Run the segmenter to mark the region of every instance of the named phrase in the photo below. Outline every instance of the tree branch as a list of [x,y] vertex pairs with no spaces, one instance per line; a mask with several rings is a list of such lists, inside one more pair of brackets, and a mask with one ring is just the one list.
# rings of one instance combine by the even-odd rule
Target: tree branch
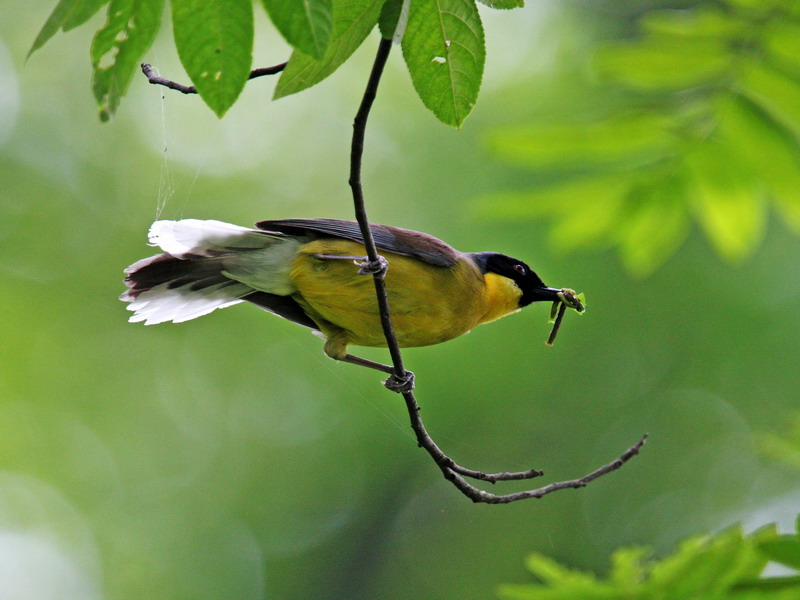
[[[467,482],[465,477],[494,484],[500,481],[527,480],[542,476],[544,472],[534,469],[517,472],[486,473],[466,468],[456,463],[441,450],[428,433],[420,416],[420,408],[412,391],[414,379],[413,373],[406,370],[392,323],[388,298],[384,278],[389,264],[378,253],[370,227],[364,201],[361,179],[362,161],[367,120],[376,96],[381,77],[392,46],[392,40],[381,38],[367,85],[353,125],[349,184],[352,190],[355,213],[364,241],[368,259],[359,272],[373,277],[382,326],[392,361],[393,374],[384,383],[390,389],[402,394],[405,401],[411,424],[419,445],[427,451],[447,479],[466,496],[475,502],[502,504],[530,498],[538,498],[562,489],[583,487],[592,481],[619,468],[639,452],[646,440],[646,435],[613,461],[580,478],[552,483],[536,489],[502,495],[493,494],[480,489]],[[140,67],[151,84],[164,86],[185,94],[197,93],[195,86],[186,86],[156,75],[151,65],[143,63]],[[281,72],[287,63],[254,70],[250,73],[249,79]],[[554,338],[567,303],[561,305],[550,341]]]
[[[151,84],[164,86],[170,89],[178,91],[184,94],[196,94],[197,90],[195,86],[187,86],[156,75],[155,70],[150,64],[142,63],[141,70]],[[287,66],[287,61],[280,64],[268,67],[254,69],[250,73],[248,79],[253,79],[259,77],[280,73]]]
[[[365,206],[361,181],[361,169],[365,135],[368,116],[375,99],[381,76],[392,46],[392,39],[381,38],[365,92],[354,120],[352,141],[349,184],[352,190],[355,215],[361,231],[369,262],[377,267],[373,275],[382,326],[392,360],[395,382],[400,383],[409,379],[409,375],[405,370],[402,357],[392,324],[384,279],[386,268],[379,257],[369,223]],[[409,386],[413,387],[413,381],[409,381]]]
[[349,184],[352,190],[355,213],[364,241],[368,259],[365,270],[372,272],[383,330],[391,357],[394,373],[385,383],[388,388],[401,393],[405,401],[412,428],[416,435],[419,446],[427,451],[442,471],[445,478],[465,495],[475,502],[494,504],[508,503],[529,498],[537,498],[562,489],[583,487],[593,480],[619,468],[639,452],[646,440],[646,435],[615,460],[578,479],[556,482],[536,489],[502,495],[493,494],[480,489],[465,481],[465,477],[490,482],[531,479],[544,474],[536,469],[519,472],[504,472],[487,474],[460,466],[441,450],[428,433],[420,416],[420,408],[413,393],[413,373],[406,371],[391,319],[388,298],[384,279],[387,268],[386,260],[378,254],[366,212],[361,181],[361,172],[365,133],[369,113],[374,102],[381,77],[392,46],[392,39],[381,38],[367,85],[353,125]]

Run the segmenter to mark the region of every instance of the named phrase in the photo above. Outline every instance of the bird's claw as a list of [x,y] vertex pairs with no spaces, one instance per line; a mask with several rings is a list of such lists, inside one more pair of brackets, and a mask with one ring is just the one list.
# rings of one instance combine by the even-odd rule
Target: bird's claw
[[383,382],[385,387],[390,390],[401,394],[411,392],[415,386],[415,376],[413,372],[409,371],[405,371],[403,377],[393,374]]
[[366,257],[363,259],[354,263],[360,267],[358,273],[361,275],[370,275],[379,274],[383,277],[388,269],[388,262],[384,257],[379,255],[377,261],[371,261]]

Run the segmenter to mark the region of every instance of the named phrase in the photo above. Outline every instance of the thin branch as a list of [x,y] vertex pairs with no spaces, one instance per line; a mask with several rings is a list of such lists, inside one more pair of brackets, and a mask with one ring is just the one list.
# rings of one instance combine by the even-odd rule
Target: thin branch
[[[159,76],[155,73],[155,69],[151,65],[146,63],[141,63],[141,70],[151,84],[164,86],[170,89],[178,91],[184,94],[196,94],[197,90],[195,86],[187,86]],[[251,71],[248,77],[250,79],[279,73],[285,69],[287,62],[268,67],[258,68]]]
[[363,238],[368,258],[367,264],[363,266],[362,272],[372,272],[380,314],[381,322],[392,361],[394,373],[384,384],[388,387],[401,393],[405,401],[412,428],[416,435],[419,446],[427,451],[442,471],[445,478],[452,482],[462,493],[475,502],[495,504],[507,503],[530,498],[537,498],[562,489],[583,487],[595,479],[619,468],[639,452],[646,440],[646,435],[615,460],[578,479],[552,483],[536,489],[502,495],[493,494],[480,489],[467,482],[464,477],[490,482],[531,479],[544,474],[536,469],[519,472],[484,473],[460,466],[441,450],[428,433],[420,416],[420,408],[413,393],[413,373],[406,371],[392,323],[384,278],[387,270],[387,262],[378,253],[370,227],[364,201],[361,179],[361,171],[365,134],[368,116],[375,99],[381,76],[392,46],[392,39],[381,38],[367,85],[353,125],[353,135],[351,147],[351,163],[349,183],[352,190],[355,213]]
[[564,489],[579,488],[584,487],[594,480],[620,468],[629,460],[638,454],[642,446],[646,443],[647,434],[616,459],[578,479],[568,480],[551,483],[536,489],[501,495],[490,493],[475,487],[458,474],[443,468],[444,476],[449,480],[465,495],[475,502],[494,504],[504,504],[532,498],[540,498],[548,494]]
[[[368,116],[375,99],[381,76],[392,46],[392,39],[381,38],[367,86],[353,124],[353,134],[351,146],[351,164],[349,182],[352,191],[355,213],[364,241],[369,262],[377,267],[373,275],[382,326],[394,367],[394,380],[399,383],[408,380],[409,376],[404,367],[403,360],[395,334],[391,319],[387,294],[384,279],[386,268],[380,268],[381,257],[379,257],[372,233],[370,228],[365,206],[361,181],[361,169],[365,135]],[[409,381],[409,386],[413,386],[413,381]]]

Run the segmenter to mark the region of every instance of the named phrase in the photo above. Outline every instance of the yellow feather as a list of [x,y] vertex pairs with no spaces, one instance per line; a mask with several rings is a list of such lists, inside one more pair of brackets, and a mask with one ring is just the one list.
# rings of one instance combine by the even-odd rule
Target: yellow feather
[[[494,320],[517,310],[521,291],[510,279],[491,273],[484,275],[465,254],[451,267],[437,267],[416,259],[388,252],[382,252],[390,264],[385,278],[393,324],[401,347],[423,346],[440,343],[464,334],[480,324]],[[339,239],[321,239],[301,246],[291,268],[290,279],[298,291],[293,297],[319,325],[328,339],[325,350],[330,357],[343,358],[348,344],[367,346],[385,346],[372,277],[360,275],[352,260],[316,258],[312,255],[364,256],[366,252],[361,244]]]

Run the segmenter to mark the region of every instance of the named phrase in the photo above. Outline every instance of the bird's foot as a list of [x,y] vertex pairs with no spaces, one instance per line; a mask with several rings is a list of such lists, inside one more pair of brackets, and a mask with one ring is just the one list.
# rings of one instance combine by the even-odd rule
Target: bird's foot
[[384,257],[379,255],[376,261],[370,261],[368,256],[337,255],[314,253],[309,256],[319,260],[352,260],[356,265],[360,267],[358,273],[362,275],[380,274],[382,278],[388,269],[389,263]]
[[394,373],[382,383],[385,387],[390,390],[401,394],[411,392],[415,386],[415,376],[413,372],[409,371],[406,371],[402,377]]
[[378,274],[382,277],[385,275],[388,269],[388,262],[384,257],[379,255],[377,261],[370,261],[367,256],[360,261],[356,261],[356,265],[360,267],[358,273],[362,275],[373,275]]

